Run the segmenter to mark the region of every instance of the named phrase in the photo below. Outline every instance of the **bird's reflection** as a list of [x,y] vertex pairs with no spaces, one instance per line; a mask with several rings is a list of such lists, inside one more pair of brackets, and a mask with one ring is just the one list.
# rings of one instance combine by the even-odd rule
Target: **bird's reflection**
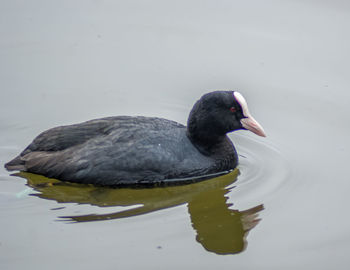
[[52,200],[62,203],[74,202],[74,203],[95,205],[100,207],[117,206],[139,206],[134,208],[106,214],[92,214],[84,215],[59,217],[75,222],[82,222],[117,219],[139,215],[183,204],[187,204],[193,227],[196,232],[196,239],[206,250],[219,254],[233,254],[238,253],[244,250],[246,246],[246,238],[249,231],[259,223],[258,214],[263,208],[263,204],[243,211],[230,209],[231,204],[227,202],[227,195],[233,187],[233,183],[237,178],[239,170],[235,170],[229,174],[201,182],[187,185],[167,187],[138,189],[128,188],[113,189],[88,185],[74,184],[47,178],[39,175],[27,173],[20,173],[16,175],[27,179],[27,184],[39,192],[33,195],[42,198]]

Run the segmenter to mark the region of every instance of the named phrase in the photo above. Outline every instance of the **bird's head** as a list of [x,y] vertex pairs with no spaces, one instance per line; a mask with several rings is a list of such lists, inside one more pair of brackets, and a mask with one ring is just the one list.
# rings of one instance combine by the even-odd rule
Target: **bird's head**
[[203,95],[195,104],[190,114],[188,121],[188,130],[190,137],[196,140],[207,141],[214,141],[223,136],[227,133],[230,132],[243,129],[248,130],[260,136],[266,136],[262,126],[253,118],[249,112],[247,103],[244,97],[239,92],[233,91],[215,91]]

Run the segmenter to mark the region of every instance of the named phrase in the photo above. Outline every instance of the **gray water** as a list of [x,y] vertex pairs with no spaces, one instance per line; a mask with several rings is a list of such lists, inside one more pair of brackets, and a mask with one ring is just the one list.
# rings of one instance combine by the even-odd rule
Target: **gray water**
[[[350,6],[347,1],[217,1],[24,1],[2,0],[0,7],[0,269],[313,269],[347,269],[350,262],[350,219],[348,213],[350,183],[348,174],[349,150],[349,130]],[[188,186],[145,190],[116,190],[61,184],[57,181],[33,175],[10,176],[2,165],[20,152],[37,134],[51,127],[112,115],[142,115],[162,117],[184,123],[194,102],[204,93],[216,89],[238,90],[246,97],[251,112],[263,126],[268,136],[263,138],[241,131],[230,135],[240,154],[239,170],[223,177]]]

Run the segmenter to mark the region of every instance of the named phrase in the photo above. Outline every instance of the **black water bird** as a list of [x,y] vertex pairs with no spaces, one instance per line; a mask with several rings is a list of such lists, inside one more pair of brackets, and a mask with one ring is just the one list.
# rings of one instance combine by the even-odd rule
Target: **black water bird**
[[176,122],[160,118],[137,116],[119,116],[97,119],[77,124],[57,127],[48,130],[37,136],[29,146],[18,156],[5,165],[7,170],[19,170],[43,175],[49,177],[71,182],[109,186],[159,185],[168,184],[178,184],[197,181],[228,172],[236,167],[238,162],[237,153],[231,141],[226,134],[235,130],[246,129],[251,131],[260,136],[265,136],[263,129],[255,119],[249,113],[246,101],[240,93],[235,91],[216,91],[205,94],[196,102],[191,111],[188,120],[187,127]]

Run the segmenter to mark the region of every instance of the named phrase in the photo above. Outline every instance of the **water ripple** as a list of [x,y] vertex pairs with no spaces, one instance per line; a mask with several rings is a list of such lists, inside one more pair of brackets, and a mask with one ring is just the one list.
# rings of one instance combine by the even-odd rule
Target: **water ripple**
[[287,180],[290,173],[290,169],[286,157],[275,147],[263,140],[257,139],[246,134],[238,134],[233,135],[232,139],[236,145],[239,156],[239,165],[240,175],[234,184],[236,188],[232,190],[233,200],[239,204],[247,204],[249,205],[258,201],[261,202],[265,202],[268,197],[278,189],[282,187]]

